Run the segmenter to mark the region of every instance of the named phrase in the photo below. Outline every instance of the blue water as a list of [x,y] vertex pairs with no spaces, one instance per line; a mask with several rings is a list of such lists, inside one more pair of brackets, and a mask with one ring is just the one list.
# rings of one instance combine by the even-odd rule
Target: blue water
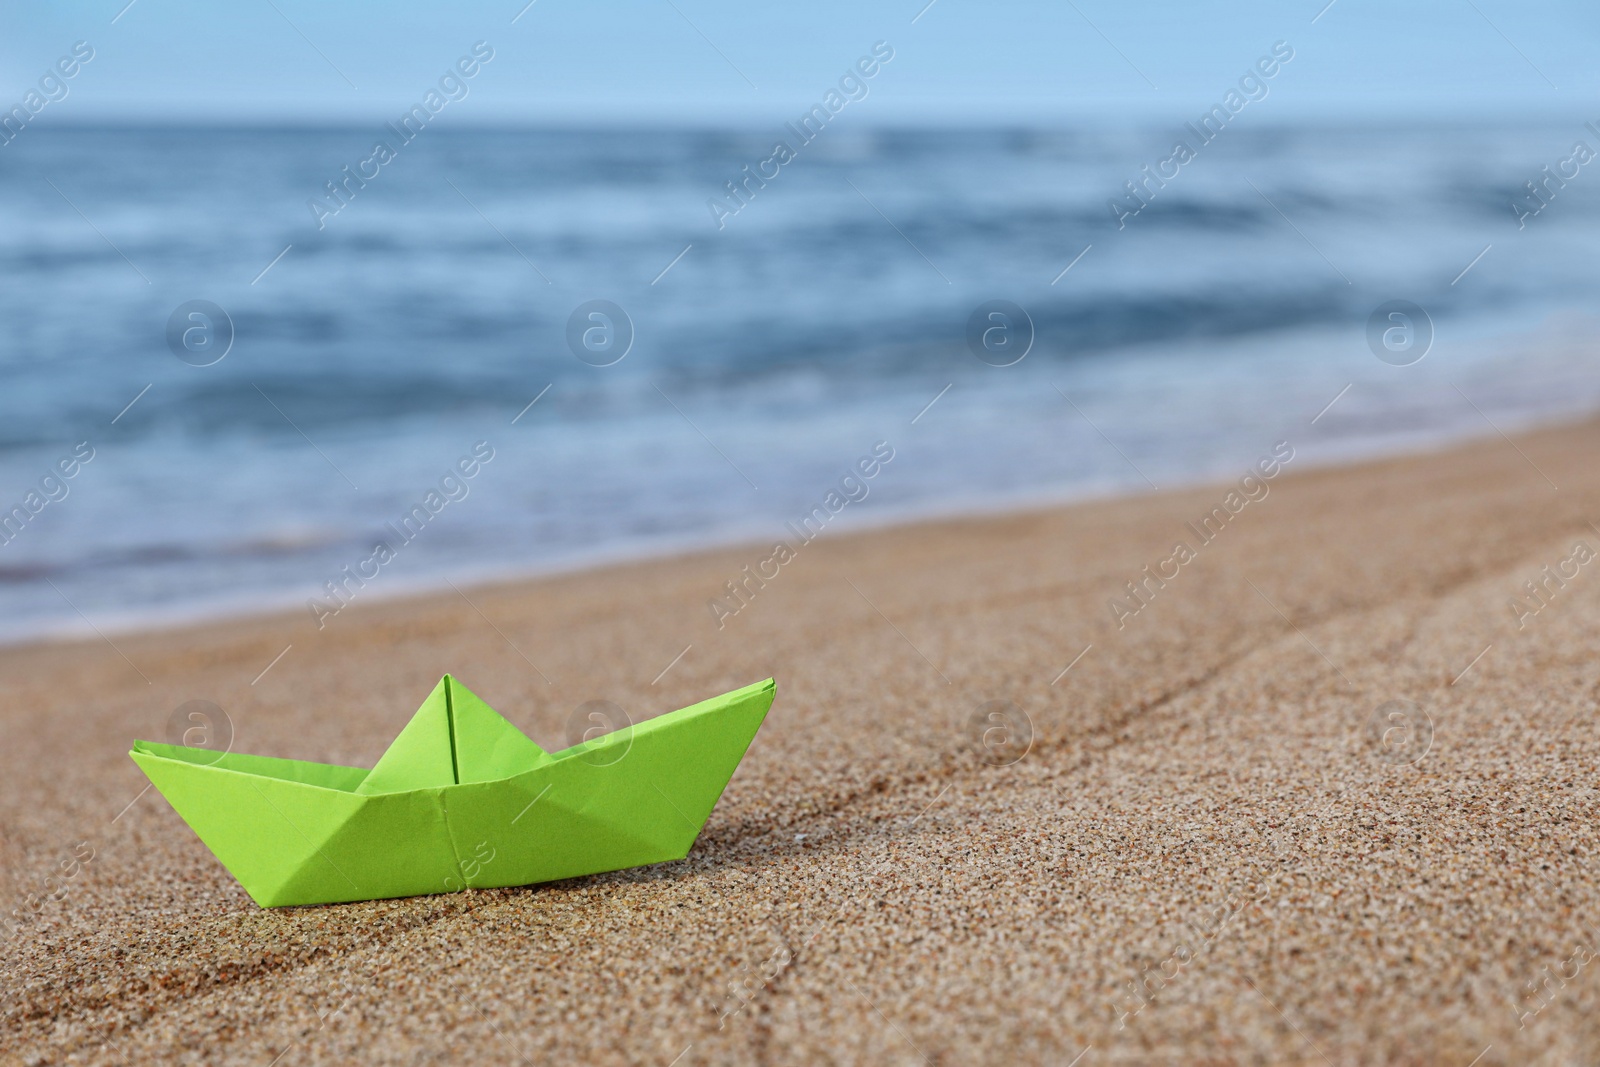
[[[1306,464],[1407,449],[1600,408],[1593,252],[1600,234],[1600,177],[1580,172],[1520,229],[1509,200],[1588,132],[1576,127],[1229,128],[1119,229],[1107,204],[1142,165],[1169,156],[1172,129],[892,130],[838,125],[815,139],[719,228],[707,201],[770,153],[777,130],[425,130],[319,226],[307,202],[390,133],[380,126],[344,129],[32,127],[0,152],[0,507],[19,506],[79,441],[95,451],[0,547],[0,636],[12,638],[307,601],[372,547],[480,441],[494,453],[361,593],[369,599],[441,583],[748,538],[771,542],[880,440],[896,455],[835,526],[1140,490],[1237,473],[1283,438]],[[1427,358],[1403,368],[1376,359],[1365,336],[1369,314],[1391,298],[1422,305],[1435,327]],[[1035,326],[1027,358],[1003,368],[978,360],[966,342],[968,316],[990,299],[1022,305]],[[232,349],[209,367],[179,360],[167,344],[168,317],[193,299],[216,303],[233,323]],[[569,315],[592,299],[618,304],[632,323],[632,349],[609,367],[578,359],[566,341]]]

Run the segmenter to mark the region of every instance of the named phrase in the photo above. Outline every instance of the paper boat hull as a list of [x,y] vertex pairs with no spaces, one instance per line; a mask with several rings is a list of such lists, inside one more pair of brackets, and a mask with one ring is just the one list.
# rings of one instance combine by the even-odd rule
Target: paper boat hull
[[364,795],[356,791],[369,771],[301,762],[137,742],[131,755],[181,816],[258,903],[265,907],[341,902],[530,884],[684,858],[763,721],[775,689],[770,679],[555,754],[528,771],[499,779]]

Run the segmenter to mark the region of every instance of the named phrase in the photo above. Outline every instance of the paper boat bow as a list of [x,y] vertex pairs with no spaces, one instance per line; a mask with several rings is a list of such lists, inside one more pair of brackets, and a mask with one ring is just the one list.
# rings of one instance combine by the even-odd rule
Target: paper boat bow
[[767,714],[776,690],[771,679],[551,754],[544,750],[447,674],[372,770],[137,741],[130,754],[151,781],[258,904],[264,907],[331,903],[530,884],[684,858]]

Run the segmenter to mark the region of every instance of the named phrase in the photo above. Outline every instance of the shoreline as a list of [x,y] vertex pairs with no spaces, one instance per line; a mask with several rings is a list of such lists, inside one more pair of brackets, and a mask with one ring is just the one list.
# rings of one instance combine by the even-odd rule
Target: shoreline
[[[626,541],[613,546],[564,555],[536,567],[488,566],[389,582],[362,597],[357,606],[391,604],[439,596],[457,585],[478,589],[523,585],[623,567],[696,558],[705,554],[769,551],[772,544],[751,526],[717,535],[686,534]],[[1025,518],[1062,509],[1139,499],[1167,493],[1187,493],[1228,485],[1225,473],[1152,489],[1131,483],[1114,488],[1065,491],[1032,490],[1000,496],[970,496],[958,502],[920,502],[853,514],[821,533],[829,539],[973,519]],[[203,603],[138,611],[105,611],[84,617],[63,615],[38,634],[10,634],[0,627],[0,650],[94,642],[106,637],[179,632],[207,626],[286,618],[306,612],[305,599],[297,594],[252,592]],[[1433,455],[1497,439],[1493,432],[1424,438],[1397,450],[1367,441],[1319,458],[1298,460],[1295,471],[1336,470]],[[1600,417],[1600,412],[1510,427],[1514,436],[1580,427]]]

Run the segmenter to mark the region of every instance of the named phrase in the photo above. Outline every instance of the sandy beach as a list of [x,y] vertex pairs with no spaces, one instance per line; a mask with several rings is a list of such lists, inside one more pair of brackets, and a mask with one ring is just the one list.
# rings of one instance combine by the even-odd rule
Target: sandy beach
[[[1338,469],[1287,467],[1264,479],[997,517],[821,536],[719,625],[706,603],[772,549],[758,545],[401,601],[354,603],[318,631],[306,612],[0,651],[7,772],[0,779],[5,1063],[409,1063],[1102,1063],[1513,1064],[1592,1061],[1600,1046],[1596,797],[1600,622],[1600,424],[1590,423]],[[447,670],[549,749],[562,747],[573,708],[603,698],[641,719],[774,675],[777,703],[686,861],[535,887],[275,911],[258,909],[126,757],[134,738],[164,739],[175,707],[205,699],[227,711],[237,751],[369,766]]]

